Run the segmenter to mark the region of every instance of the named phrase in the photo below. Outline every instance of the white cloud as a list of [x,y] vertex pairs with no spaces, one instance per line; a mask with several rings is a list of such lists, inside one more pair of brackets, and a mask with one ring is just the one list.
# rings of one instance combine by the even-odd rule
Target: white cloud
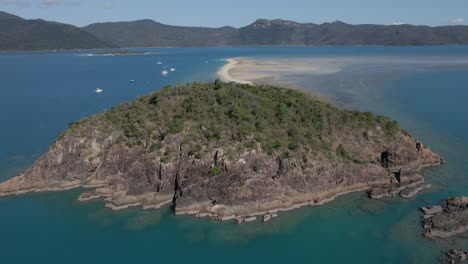
[[462,24],[466,21],[465,20],[464,18],[454,18],[456,19],[452,19],[451,22],[451,23],[456,24]]
[[43,8],[47,8],[56,6],[61,5],[72,6],[76,6],[80,5],[80,1],[76,0],[40,0],[39,5],[39,7]]
[[62,1],[60,0],[41,0],[39,4],[40,7],[46,8],[54,6],[56,6],[62,3]]
[[113,9],[113,5],[109,2],[108,2],[106,3],[105,3],[103,8],[105,9],[103,10],[108,10],[109,11]]
[[73,0],[71,1],[67,1],[64,3],[68,6],[79,6],[81,4],[80,1],[77,1]]
[[401,21],[395,21],[391,24],[394,25],[402,25],[407,24],[405,22]]
[[12,5],[23,8],[25,7],[29,7],[31,4],[29,0],[0,0],[0,4],[7,5]]
[[0,5],[11,5],[22,8],[27,8],[33,6],[33,5],[38,6],[42,8],[47,8],[56,6],[61,5],[72,6],[76,6],[81,4],[80,0],[37,0],[33,1],[29,0],[0,0]]

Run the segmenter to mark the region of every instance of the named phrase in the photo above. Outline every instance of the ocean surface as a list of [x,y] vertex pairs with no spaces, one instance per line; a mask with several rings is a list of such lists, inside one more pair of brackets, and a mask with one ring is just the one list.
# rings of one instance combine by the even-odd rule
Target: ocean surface
[[[363,192],[343,196],[321,207],[305,208],[281,214],[279,218],[264,225],[257,222],[238,226],[231,222],[221,223],[204,219],[173,216],[168,208],[156,211],[129,210],[114,212],[104,208],[102,202],[78,203],[79,190],[57,193],[34,194],[0,199],[0,263],[287,263],[437,263],[446,249],[468,247],[468,239],[442,240],[427,240],[422,235],[419,207],[439,203],[448,196],[468,195],[468,46],[452,47],[245,47],[173,49],[145,49],[159,54],[130,56],[98,57],[77,56],[88,52],[0,53],[0,182],[13,177],[32,164],[69,123],[158,89],[165,85],[198,81],[213,81],[219,68],[225,64],[224,58],[249,57],[259,59],[312,59],[329,60],[339,66],[340,71],[332,74],[302,74],[280,77],[284,80],[331,97],[337,104],[348,108],[376,112],[397,119],[406,130],[446,158],[447,165],[423,171],[433,188],[410,200],[368,200]],[[156,65],[157,60],[177,69],[166,77],[161,76],[163,65]],[[103,89],[103,93],[95,94],[96,87]]]

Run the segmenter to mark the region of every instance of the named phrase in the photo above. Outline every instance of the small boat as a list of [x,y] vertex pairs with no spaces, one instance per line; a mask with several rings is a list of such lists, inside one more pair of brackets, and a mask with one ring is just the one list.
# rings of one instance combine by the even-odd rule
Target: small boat
[[98,94],[103,92],[103,90],[99,88],[96,88],[95,92],[98,93]]
[[169,73],[165,70],[163,70],[162,73],[163,76],[167,76],[168,74]]
[[171,73],[172,72],[176,71],[176,69],[174,68],[170,68]]
[[156,63],[156,64],[161,65],[163,64],[161,63],[163,62],[159,61],[157,62]]
[[131,79],[133,80],[129,80],[130,83],[135,83],[135,80]]

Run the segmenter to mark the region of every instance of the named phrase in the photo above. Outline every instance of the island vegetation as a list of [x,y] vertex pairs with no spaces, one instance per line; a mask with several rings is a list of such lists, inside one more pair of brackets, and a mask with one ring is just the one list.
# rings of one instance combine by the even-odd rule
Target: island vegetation
[[[386,136],[393,136],[400,128],[397,122],[383,116],[377,116],[371,113],[365,113],[340,109],[297,90],[266,86],[260,87],[230,83],[217,82],[208,84],[196,83],[174,87],[166,86],[161,91],[141,98],[131,103],[124,103],[97,117],[109,122],[124,133],[128,147],[150,143],[149,150],[158,151],[166,135],[177,134],[185,130],[186,136],[183,146],[188,147],[193,155],[200,156],[201,146],[205,146],[204,152],[210,152],[217,148],[237,145],[239,149],[256,149],[258,143],[268,155],[280,155],[284,157],[301,157],[302,154],[312,152],[325,152],[341,158],[353,159],[342,144],[332,154],[333,134],[360,129],[368,129],[379,126],[383,128]],[[93,120],[86,119],[81,122],[88,122]]]

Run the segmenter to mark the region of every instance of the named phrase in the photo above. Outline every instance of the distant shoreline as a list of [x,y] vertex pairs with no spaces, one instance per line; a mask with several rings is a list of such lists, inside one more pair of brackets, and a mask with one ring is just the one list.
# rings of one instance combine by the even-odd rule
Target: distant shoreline
[[151,55],[160,54],[157,52],[150,52],[130,51],[124,51],[126,52],[118,51],[111,51],[107,52],[101,52],[91,53],[79,54],[76,56],[87,57],[105,57],[124,56],[136,56],[147,55]]
[[[390,48],[407,47],[412,47],[416,48],[421,47],[468,47],[468,44],[448,44],[446,45],[231,45],[209,46],[153,46],[131,47],[123,47],[115,48],[115,50],[126,49],[171,49],[182,48],[186,49],[197,48],[224,48],[249,47],[308,47],[312,48],[329,47],[364,47],[386,47]],[[55,49],[46,49],[42,50],[0,50],[0,54],[3,53],[28,53],[49,52],[53,52]],[[57,49],[56,52],[68,52],[91,51],[95,51],[104,50],[107,48],[85,48],[81,49],[77,48],[78,49]]]

